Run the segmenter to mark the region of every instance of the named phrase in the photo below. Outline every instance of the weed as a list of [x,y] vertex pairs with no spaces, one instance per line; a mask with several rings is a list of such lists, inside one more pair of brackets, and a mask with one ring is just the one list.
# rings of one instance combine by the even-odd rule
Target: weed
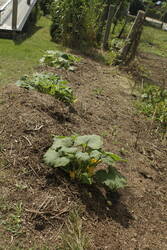
[[152,119],[153,121],[157,121],[164,130],[163,132],[165,132],[167,128],[167,90],[163,88],[156,86],[152,85],[148,85],[143,88],[140,101],[137,105],[137,106],[141,112],[142,112]]
[[4,145],[0,144],[0,152],[1,154],[4,150]]
[[37,73],[32,76],[33,77],[27,76],[25,76],[21,78],[22,79],[16,82],[18,83],[16,83],[18,86],[33,90],[37,90],[40,92],[44,93],[49,94],[62,101],[66,103],[73,103],[75,100],[72,89],[67,85],[68,83],[67,81],[63,80],[57,75],[46,73]]
[[94,92],[96,96],[101,96],[103,91],[104,91],[104,88],[96,88],[92,90],[94,91],[92,92]]
[[90,185],[94,183],[101,184],[111,189],[115,189],[122,188],[126,185],[126,181],[124,177],[113,167],[114,163],[118,161],[124,161],[119,156],[110,152],[106,152],[102,150],[102,145],[103,143],[100,136],[94,135],[85,135],[83,136],[72,136],[68,137],[62,136],[55,136],[53,145],[49,149],[44,156],[44,161],[48,164],[55,168],[59,167],[69,175],[72,180],[77,180],[82,183]]
[[5,103],[5,101],[0,99],[0,105],[6,104]]
[[12,209],[13,212],[9,214],[8,218],[6,220],[2,220],[1,224],[4,225],[5,229],[10,232],[14,234],[14,236],[16,236],[22,234],[21,226],[22,222],[21,216],[22,214],[22,203],[20,202],[21,203],[17,203]]
[[107,137],[109,135],[109,131],[102,131],[101,136],[103,137]]
[[66,224],[66,228],[64,232],[61,237],[62,239],[62,248],[59,249],[74,250],[81,250],[88,249],[90,244],[88,238],[88,237],[83,231],[83,225],[82,220],[78,212],[79,211],[72,211],[69,216],[68,220]]

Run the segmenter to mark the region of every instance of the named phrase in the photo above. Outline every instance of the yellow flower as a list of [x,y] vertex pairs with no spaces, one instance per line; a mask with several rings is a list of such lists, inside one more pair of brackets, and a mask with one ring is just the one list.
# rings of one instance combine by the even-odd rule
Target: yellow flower
[[75,171],[70,171],[69,174],[72,179],[74,179],[76,175]]
[[101,161],[99,160],[95,160],[97,159],[93,158],[89,161],[94,164],[97,164]]
[[98,161],[94,158],[93,157],[90,161],[92,162],[90,163],[96,163]]
[[91,166],[88,166],[87,168],[89,176],[92,176],[94,173],[95,168]]

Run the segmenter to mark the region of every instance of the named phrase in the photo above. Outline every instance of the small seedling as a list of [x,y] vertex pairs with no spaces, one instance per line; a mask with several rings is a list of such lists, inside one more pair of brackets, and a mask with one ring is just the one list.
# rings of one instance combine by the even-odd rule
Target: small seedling
[[2,225],[4,225],[5,229],[10,232],[13,233],[14,236],[17,236],[21,234],[22,233],[21,228],[22,221],[21,217],[22,213],[22,204],[21,202],[19,203],[14,206],[13,205],[12,211],[9,215],[7,219],[2,221]]

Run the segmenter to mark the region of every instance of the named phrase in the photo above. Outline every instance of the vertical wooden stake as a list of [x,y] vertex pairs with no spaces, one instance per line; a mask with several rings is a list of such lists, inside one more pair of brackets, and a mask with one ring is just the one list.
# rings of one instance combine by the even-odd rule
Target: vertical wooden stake
[[134,59],[137,50],[138,44],[139,46],[140,38],[142,33],[143,25],[145,17],[145,12],[143,11],[139,11],[137,16],[133,25],[125,42],[125,45],[122,50],[120,55],[116,58],[115,64],[127,64]]
[[107,22],[106,29],[103,42],[103,47],[104,49],[108,49],[108,43],[111,27],[111,26],[113,18],[114,10],[114,6],[112,5],[110,5],[109,9]]
[[17,20],[18,6],[18,0],[13,0],[13,4],[12,17],[12,30],[16,30],[17,28]]

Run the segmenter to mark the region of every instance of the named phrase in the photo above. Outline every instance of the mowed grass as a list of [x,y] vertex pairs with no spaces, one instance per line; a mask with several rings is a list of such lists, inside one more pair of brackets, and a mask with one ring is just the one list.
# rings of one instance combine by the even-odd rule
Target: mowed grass
[[48,18],[42,17],[41,18],[36,25],[34,32],[31,36],[23,40],[19,39],[16,43],[11,39],[0,39],[0,86],[13,83],[19,79],[22,75],[32,73],[34,70],[35,66],[37,66],[41,57],[46,50],[51,49],[57,49],[58,45],[51,41],[51,36],[50,38],[49,30],[51,22]]
[[139,47],[141,51],[149,53],[155,54],[162,57],[167,57],[167,31],[162,30],[157,28],[146,26],[145,25],[141,39],[141,42]]

